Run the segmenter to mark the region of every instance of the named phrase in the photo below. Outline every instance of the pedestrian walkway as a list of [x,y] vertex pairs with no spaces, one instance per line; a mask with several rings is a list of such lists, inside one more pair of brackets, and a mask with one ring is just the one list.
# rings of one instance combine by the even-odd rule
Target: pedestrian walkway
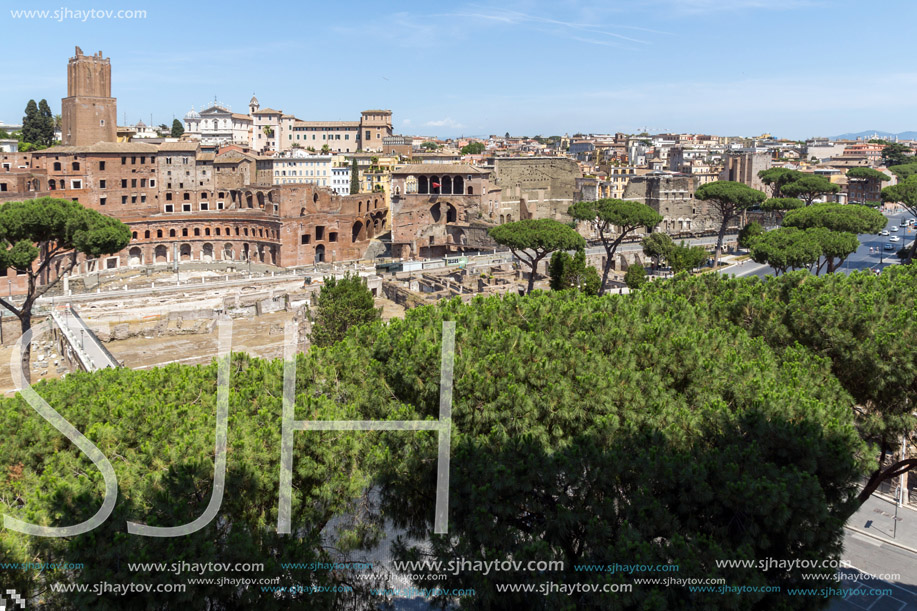
[[90,372],[106,368],[116,368],[120,365],[74,309],[69,304],[57,309],[51,309],[51,317],[60,330],[76,356],[83,369]]
[[917,552],[917,508],[910,505],[902,505],[896,509],[896,504],[892,498],[885,495],[873,494],[848,521],[847,526],[866,535],[875,537],[904,548]]
[[842,579],[838,586],[845,589],[847,596],[833,598],[828,611],[886,610],[917,609],[917,509],[907,506],[896,507],[895,501],[888,496],[873,494],[847,522],[842,559],[848,567],[840,571]]

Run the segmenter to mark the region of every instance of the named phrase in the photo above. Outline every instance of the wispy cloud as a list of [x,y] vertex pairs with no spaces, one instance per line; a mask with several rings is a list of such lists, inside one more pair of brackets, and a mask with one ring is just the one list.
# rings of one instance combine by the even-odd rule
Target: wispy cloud
[[435,120],[427,121],[423,126],[432,127],[444,127],[452,129],[456,129],[464,127],[464,125],[448,117],[440,120]]
[[727,1],[719,0],[650,0],[650,4],[663,5],[669,9],[679,13],[696,14],[715,12],[723,13],[757,9],[766,10],[791,10],[815,7],[826,5],[822,0],[731,0]]
[[[493,9],[472,4],[463,9],[437,16],[444,17],[475,20],[515,26],[540,26],[538,30],[581,42],[606,46],[612,46],[609,40],[602,40],[601,37],[642,45],[650,44],[649,41],[622,34],[611,30],[619,29],[652,33],[666,33],[657,30],[636,26],[613,25],[596,22],[575,21],[555,18],[545,15],[532,12],[523,12],[504,8]],[[545,30],[543,26],[551,26],[550,30]],[[586,33],[589,37],[581,36]]]
[[670,35],[671,33],[647,27],[643,23],[629,24],[621,23],[623,15],[636,15],[636,11],[627,13],[611,9],[617,19],[611,20],[607,9],[595,10],[585,5],[565,8],[563,17],[554,16],[550,11],[556,7],[519,10],[504,7],[494,8],[471,3],[452,7],[446,12],[425,13],[401,11],[390,13],[384,18],[360,25],[331,25],[331,29],[338,35],[378,39],[386,44],[415,49],[422,48],[442,49],[444,45],[455,42],[463,43],[481,36],[494,35],[482,33],[482,28],[496,33],[530,33],[538,36],[584,44],[628,48],[643,48],[652,44],[650,35]]

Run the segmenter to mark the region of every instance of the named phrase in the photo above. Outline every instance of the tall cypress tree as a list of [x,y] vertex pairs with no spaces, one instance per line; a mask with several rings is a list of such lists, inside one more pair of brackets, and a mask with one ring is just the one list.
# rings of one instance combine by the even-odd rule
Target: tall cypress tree
[[39,103],[38,107],[40,122],[40,140],[39,144],[46,146],[52,146],[54,139],[54,130],[55,124],[53,115],[47,101],[43,98]]
[[183,134],[185,130],[181,122],[176,118],[173,122],[171,129],[171,137],[176,138],[180,138]]
[[41,121],[40,112],[34,99],[30,99],[25,109],[25,115],[23,118],[23,125],[21,133],[23,142],[37,145],[41,143]]
[[351,175],[350,194],[358,194],[360,190],[359,171],[357,165],[357,161],[354,157],[352,161],[351,171]]

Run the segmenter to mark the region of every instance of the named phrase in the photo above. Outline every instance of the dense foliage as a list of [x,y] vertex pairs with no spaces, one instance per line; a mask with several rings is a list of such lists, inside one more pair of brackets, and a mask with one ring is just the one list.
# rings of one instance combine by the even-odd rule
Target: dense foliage
[[636,264],[629,266],[625,274],[624,280],[628,288],[635,290],[641,288],[648,280],[646,270],[642,265]]
[[[787,585],[801,581],[791,573],[717,569],[716,558],[836,558],[843,524],[855,492],[860,444],[852,425],[852,401],[829,372],[829,364],[801,349],[787,349],[779,358],[763,343],[730,324],[722,325],[678,294],[644,289],[626,298],[589,298],[570,292],[475,301],[470,309],[454,303],[413,311],[375,340],[368,332],[353,343],[374,342],[373,355],[386,373],[386,385],[421,418],[438,414],[437,385],[421,382],[437,371],[437,350],[415,348],[435,344],[442,319],[457,320],[450,537],[432,537],[435,558],[560,559],[566,570],[551,574],[520,573],[480,575],[466,570],[439,587],[472,584],[478,596],[462,603],[469,608],[606,609],[610,598],[588,594],[543,596],[496,594],[495,584],[550,581],[617,583],[629,580],[625,574],[576,572],[576,564],[620,562],[680,564],[679,577],[725,577],[728,583]],[[397,523],[419,537],[429,536],[433,497],[435,437],[411,437],[383,481],[384,506]],[[819,601],[776,595],[726,596],[690,593],[683,588],[639,589],[613,597],[616,609],[744,608],[814,609]],[[423,551],[405,546],[405,557],[424,558]]]
[[770,168],[770,169],[759,171],[758,176],[765,185],[771,188],[771,198],[779,198],[783,197],[781,190],[784,185],[802,178],[805,174],[799,171],[786,168]]
[[486,147],[483,142],[472,142],[462,147],[460,151],[462,155],[476,155],[480,154],[484,152]]
[[872,168],[864,167],[855,167],[848,170],[846,174],[848,178],[856,180],[884,182],[890,180],[890,177],[886,174]]
[[887,167],[898,165],[905,165],[913,162],[913,150],[907,145],[900,143],[887,143],[884,147],[881,153],[884,165]]
[[357,165],[357,159],[353,158],[351,165],[350,190],[350,194],[356,194],[360,193],[360,186],[359,169]]
[[754,239],[750,247],[750,256],[755,262],[769,265],[774,269],[777,276],[790,270],[801,268],[807,268],[816,263],[822,253],[819,242],[811,235],[800,229],[791,227],[785,227],[768,232]]
[[42,99],[38,104],[33,100],[29,100],[25,109],[25,114],[23,118],[23,126],[21,132],[21,142],[42,148],[50,146],[53,142],[54,130],[54,119],[46,100]]
[[[219,516],[201,531],[179,538],[151,538],[126,534],[127,520],[167,527],[188,523],[205,512],[213,482],[216,381],[216,365],[191,367],[175,365],[144,371],[106,369],[94,374],[74,373],[64,381],[36,385],[39,394],[98,446],[114,465],[119,485],[117,506],[109,519],[94,532],[67,539],[32,538],[7,530],[0,531],[0,547],[5,561],[83,562],[83,570],[47,572],[0,571],[0,588],[12,587],[29,598],[40,594],[48,609],[288,609],[294,599],[310,609],[345,608],[333,593],[278,597],[252,588],[192,584],[186,593],[97,596],[93,593],[55,594],[48,589],[50,583],[185,583],[190,577],[279,578],[278,585],[334,585],[344,579],[329,572],[312,573],[282,569],[281,562],[330,561],[329,545],[342,549],[369,544],[374,528],[360,519],[334,527],[330,521],[343,515],[360,515],[354,509],[369,479],[362,465],[373,451],[373,438],[364,434],[303,432],[294,436],[294,537],[276,534],[280,451],[282,378],[281,362],[266,362],[236,354],[231,365],[226,488]],[[99,506],[105,483],[90,461],[19,398],[0,400],[0,429],[17,433],[0,436],[0,512],[37,524],[73,525],[91,516]],[[334,418],[342,412],[335,399],[369,391],[356,386],[341,394],[323,395],[310,380],[328,370],[309,357],[300,357],[300,367],[309,370],[298,389],[310,388],[308,396],[299,398],[299,417]],[[127,563],[183,562],[265,563],[264,572],[196,574],[129,570]]]
[[804,203],[797,198],[783,197],[779,198],[770,198],[764,201],[761,205],[761,209],[766,211],[783,212],[803,207]]
[[888,168],[890,172],[896,175],[899,181],[903,181],[912,175],[917,174],[917,163],[910,160],[908,162],[900,165],[895,165]]
[[581,290],[586,294],[591,295],[598,294],[601,282],[597,271],[593,266],[587,264],[584,250],[580,249],[571,257],[566,251],[558,251],[553,254],[549,263],[550,286],[552,290],[563,290],[575,288]]
[[739,248],[748,249],[755,238],[763,234],[765,231],[764,227],[756,221],[746,224],[740,231],[738,235],[737,241]]
[[[912,266],[893,266],[877,276],[867,271],[817,277],[801,272],[763,281],[739,279],[723,280],[709,276],[651,285],[653,290],[676,291],[701,307],[710,307],[712,317],[739,325],[780,352],[799,344],[831,361],[832,372],[857,402],[856,414],[861,435],[874,446],[870,457],[882,456],[906,435],[913,446],[917,420],[912,413],[912,406],[917,404],[917,330],[917,270]],[[895,467],[914,466],[912,460],[899,462],[886,469],[875,469],[861,499],[867,497],[883,479],[895,474]]]
[[654,259],[655,265],[658,267],[668,257],[675,245],[672,239],[668,234],[660,232],[653,232],[646,236],[642,240],[642,249],[645,255]]
[[375,308],[373,296],[362,277],[347,273],[343,278],[327,277],[315,298],[314,311],[310,340],[314,346],[331,346],[344,338],[350,328],[379,320],[381,316],[381,308]]
[[[465,570],[428,586],[476,588],[476,597],[450,601],[468,608],[594,609],[703,609],[818,609],[826,600],[766,593],[694,593],[685,588],[642,585],[612,598],[599,594],[497,594],[500,583],[626,583],[649,575],[576,571],[576,564],[678,563],[680,579],[722,577],[731,585],[822,588],[831,580],[803,580],[795,571],[717,568],[717,559],[838,559],[845,520],[857,507],[859,478],[872,466],[871,486],[892,471],[876,468],[876,458],[916,425],[910,407],[917,401],[917,268],[899,265],[878,276],[867,273],[814,277],[805,272],[766,279],[731,279],[712,274],[649,283],[629,296],[591,297],[575,291],[449,301],[408,311],[406,319],[360,326],[329,348],[315,348],[296,359],[296,419],[427,420],[439,417],[442,321],[456,321],[449,537],[431,535],[435,492],[437,435],[418,432],[298,432],[294,435],[293,534],[276,535],[282,381],[281,364],[236,355],[232,360],[227,487],[220,516],[201,532],[179,539],[154,539],[125,535],[126,520],[166,526],[184,523],[203,513],[212,485],[216,366],[174,366],[146,371],[110,370],[37,385],[37,391],[108,455],[119,477],[119,500],[113,516],[95,532],[70,539],[39,539],[0,530],[0,553],[9,561],[84,562],[84,570],[53,573],[1,571],[0,586],[43,597],[49,608],[340,608],[378,603],[350,573],[284,570],[279,563],[324,560],[372,547],[383,517],[428,545],[403,541],[394,550],[402,558],[563,560],[563,571],[481,574]],[[93,514],[101,500],[102,478],[89,461],[18,398],[0,400],[0,430],[16,432],[0,437],[0,510],[41,524],[70,525]],[[354,594],[274,595],[253,587],[190,586],[186,595],[110,597],[57,594],[47,589],[49,581],[126,583],[139,579],[126,562],[265,562],[263,577],[279,577],[281,585],[352,585]],[[183,581],[156,572],[142,581]]]
[[708,259],[709,255],[708,251],[702,246],[690,246],[683,241],[678,245],[672,247],[667,256],[672,271],[676,273],[684,271],[691,271],[700,266]]
[[806,230],[805,235],[820,248],[820,261],[815,270],[818,274],[824,269],[829,273],[836,271],[844,262],[860,245],[856,234],[875,234],[889,222],[881,212],[868,206],[850,205],[831,203],[823,203],[789,211],[783,219],[784,228],[777,231],[786,231],[786,227]]
[[806,175],[790,183],[784,185],[781,189],[782,195],[789,197],[796,197],[802,199],[807,206],[811,205],[815,199],[823,195],[836,193],[840,191],[840,186],[821,176],[811,175]]

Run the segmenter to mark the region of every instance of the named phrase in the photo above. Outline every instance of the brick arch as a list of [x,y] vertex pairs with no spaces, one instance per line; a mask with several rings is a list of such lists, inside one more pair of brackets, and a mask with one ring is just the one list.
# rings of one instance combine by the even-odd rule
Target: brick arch
[[366,231],[365,226],[363,222],[358,220],[353,224],[352,229],[352,242],[363,241],[366,237]]

